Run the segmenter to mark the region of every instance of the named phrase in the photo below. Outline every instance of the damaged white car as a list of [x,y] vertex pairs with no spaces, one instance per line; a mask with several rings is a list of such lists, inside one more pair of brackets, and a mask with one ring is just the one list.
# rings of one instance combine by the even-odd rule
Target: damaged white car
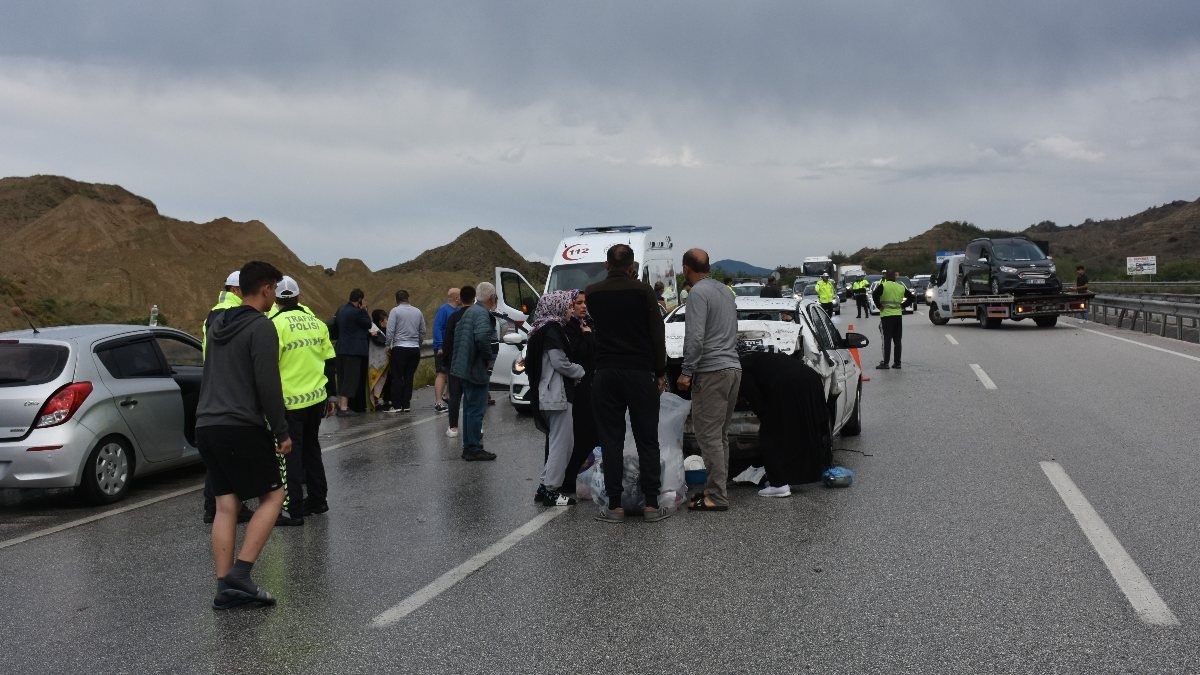
[[[844,338],[816,300],[777,299],[737,297],[739,348],[775,351],[796,356],[821,375],[833,434],[857,435],[861,430],[862,371],[849,349],[867,347],[868,339],[859,333],[847,333]],[[673,392],[682,364],[686,309],[684,304],[665,319],[668,386]],[[759,421],[745,402],[739,399],[729,430],[730,449],[734,453],[757,450]],[[685,447],[694,448],[695,444],[690,417],[685,426]]]

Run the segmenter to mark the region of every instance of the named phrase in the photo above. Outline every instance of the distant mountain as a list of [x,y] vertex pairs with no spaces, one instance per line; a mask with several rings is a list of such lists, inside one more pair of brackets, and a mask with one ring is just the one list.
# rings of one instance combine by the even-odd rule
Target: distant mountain
[[[396,289],[408,289],[415,305],[432,317],[449,287],[492,279],[495,266],[517,268],[536,286],[544,280],[546,266],[523,259],[495,232],[473,228],[447,245],[428,251],[408,263],[374,273],[360,259],[341,259],[334,270],[302,262],[262,221],[237,222],[223,217],[201,225],[160,215],[154,203],[117,186],[85,183],[57,176],[0,179],[0,237],[8,254],[0,268],[0,307],[20,306],[40,325],[135,321],[147,316],[155,303],[169,324],[195,334],[215,301],[227,274],[251,259],[267,260],[300,283],[301,301],[323,317],[330,316],[354,288],[363,288],[369,308],[392,308]],[[0,331],[25,327],[24,319],[6,310],[0,313]]]
[[1058,264],[1060,276],[1072,277],[1077,263],[1086,266],[1092,278],[1118,278],[1124,275],[1126,257],[1152,255],[1157,257],[1159,271],[1168,275],[1173,268],[1185,277],[1197,276],[1191,269],[1200,269],[1200,200],[1171,202],[1125,218],[1096,221],[1089,218],[1079,225],[1059,226],[1047,220],[1019,231],[985,230],[965,222],[949,221],[938,224],[926,231],[903,242],[891,243],[878,248],[863,248],[849,257],[851,261],[862,263],[871,270],[898,269],[907,274],[926,273],[933,271],[936,251],[962,250],[971,239],[982,237],[1021,236],[1048,243],[1050,253]]
[[711,268],[717,268],[733,276],[768,276],[775,270],[751,265],[742,261],[727,259],[711,263]]

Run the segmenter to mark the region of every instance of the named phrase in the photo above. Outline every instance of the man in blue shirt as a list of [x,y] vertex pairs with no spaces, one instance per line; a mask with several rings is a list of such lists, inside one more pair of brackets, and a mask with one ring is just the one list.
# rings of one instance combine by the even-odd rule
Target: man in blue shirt
[[444,357],[444,334],[447,320],[460,306],[460,288],[449,288],[447,295],[447,301],[436,312],[433,324],[432,339],[432,345],[435,356],[435,413],[444,413],[448,411],[446,388],[449,366]]

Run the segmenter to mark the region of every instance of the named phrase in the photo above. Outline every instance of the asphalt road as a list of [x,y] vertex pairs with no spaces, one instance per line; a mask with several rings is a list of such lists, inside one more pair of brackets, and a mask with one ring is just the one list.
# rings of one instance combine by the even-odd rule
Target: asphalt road
[[[904,371],[878,371],[878,318],[850,320],[874,341],[862,357],[872,381],[864,385],[864,433],[835,443],[835,459],[859,475],[849,490],[806,486],[789,499],[760,499],[750,487],[732,488],[733,510],[723,514],[681,513],[659,524],[594,522],[590,505],[549,512],[531,502],[543,453],[540,435],[502,400],[485,419],[485,445],[500,455],[495,463],[463,463],[426,389],[412,414],[331,420],[323,429],[332,510],[297,528],[277,529],[255,570],[256,579],[280,598],[274,609],[215,612],[207,529],[200,521],[199,471],[187,470],[145,481],[118,510],[79,507],[67,493],[0,492],[0,623],[4,673],[85,672],[743,673],[1141,673],[1200,672],[1200,535],[1196,530],[1199,346],[1069,321],[1049,330],[1013,323],[992,332],[967,323],[936,327],[919,315],[906,317]],[[1112,573],[1049,477],[1069,475],[1068,498],[1085,498],[1112,540],[1083,517],[1117,571]]]

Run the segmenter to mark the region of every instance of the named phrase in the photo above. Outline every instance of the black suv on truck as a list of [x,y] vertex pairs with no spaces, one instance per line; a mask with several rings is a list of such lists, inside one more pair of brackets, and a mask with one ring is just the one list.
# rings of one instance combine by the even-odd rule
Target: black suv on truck
[[1021,237],[991,239],[984,238],[971,241],[966,248],[966,257],[961,266],[964,292],[971,295],[980,294],[1000,295],[1005,294],[1058,293],[1062,292],[1062,285],[1056,274],[1055,264],[1034,241]]

